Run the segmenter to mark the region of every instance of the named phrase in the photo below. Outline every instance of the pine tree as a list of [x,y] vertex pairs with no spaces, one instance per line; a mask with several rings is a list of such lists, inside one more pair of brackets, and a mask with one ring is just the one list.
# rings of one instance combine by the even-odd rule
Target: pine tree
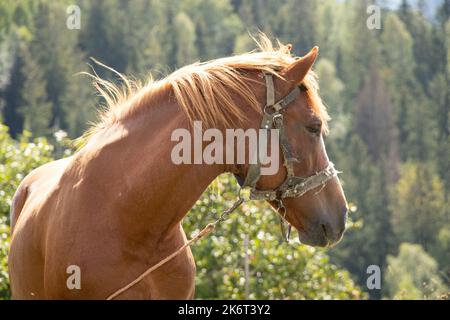
[[6,61],[5,66],[9,67],[4,69],[5,73],[3,76],[2,85],[1,96],[4,105],[2,109],[3,121],[9,126],[11,135],[15,137],[23,131],[23,119],[22,115],[19,111],[19,108],[23,103],[22,97],[20,92],[23,88],[24,80],[24,76],[21,71],[25,62],[20,50],[21,42],[19,35],[13,33],[10,37],[8,46],[13,53],[5,59],[9,59],[12,61]]
[[90,81],[79,82],[75,80],[75,74],[86,69],[86,65],[83,64],[83,57],[76,47],[77,41],[77,31],[61,27],[61,21],[65,21],[66,18],[63,4],[48,3],[50,4],[41,3],[38,7],[37,12],[34,16],[33,39],[30,44],[30,54],[34,57],[41,67],[43,72],[43,76],[46,82],[46,92],[48,100],[52,106],[52,114],[49,123],[53,129],[60,129],[68,130],[71,135],[75,136],[81,133],[85,126],[79,127],[80,123],[86,123],[87,119],[73,121],[75,117],[70,113],[77,113],[81,111],[79,115],[86,115],[85,110],[92,107],[92,100],[88,98],[87,89]]
[[444,0],[437,12],[437,17],[441,24],[441,25],[445,25],[448,20],[449,20],[450,16],[450,0]]
[[384,172],[388,181],[394,182],[397,177],[397,167],[399,162],[397,129],[395,125],[395,117],[391,100],[386,87],[376,68],[372,67],[365,81],[362,90],[358,96],[356,104],[356,108],[354,121],[355,131],[361,138],[367,146],[369,153],[374,161],[379,162],[384,164]]
[[340,44],[341,64],[338,70],[342,71],[337,75],[345,82],[347,89],[345,97],[347,105],[353,105],[356,97],[362,87],[367,74],[371,65],[378,65],[379,57],[379,39],[380,30],[375,29],[370,31],[367,27],[367,17],[368,19],[367,8],[371,2],[367,0],[361,1],[351,1],[344,3],[346,15],[341,27],[342,29],[339,40]]
[[30,53],[27,47],[22,47],[22,53],[25,62],[20,71],[23,75],[24,79],[23,88],[21,92],[22,105],[19,107],[19,111],[22,115],[24,120],[23,128],[31,132],[36,136],[43,136],[49,133],[51,117],[52,117],[52,104],[47,100],[46,87],[46,82],[44,78],[44,73],[41,67]]
[[324,103],[327,105],[329,113],[332,119],[330,123],[330,128],[333,134],[328,138],[334,141],[347,135],[350,128],[349,123],[349,116],[347,110],[344,110],[344,105],[343,94],[345,91],[345,84],[336,76],[336,69],[332,62],[326,58],[322,58],[317,62],[315,70],[320,80],[320,87],[321,97]]
[[[114,9],[116,6],[122,13],[113,12],[108,14],[115,15],[120,21],[120,25],[114,25],[114,32],[123,37],[119,39],[112,38],[108,32],[103,32],[103,34],[96,34],[97,37],[104,36],[112,39],[108,45],[114,47],[118,45],[124,46],[121,48],[114,48],[120,52],[117,58],[124,59],[126,73],[141,76],[147,76],[148,71],[154,67],[159,68],[168,64],[166,57],[168,53],[165,49],[165,43],[173,41],[166,34],[168,29],[172,28],[173,21],[169,22],[167,15],[168,7],[173,4],[169,1],[149,0],[136,0],[134,1],[121,1],[116,4],[112,3],[106,3],[103,5],[108,5],[112,4]],[[103,51],[100,53],[104,56],[107,52]]]
[[282,39],[293,44],[294,52],[299,55],[302,55],[308,52],[312,47],[316,45],[317,29],[317,24],[315,18],[317,15],[317,7],[313,2],[302,0],[300,1],[294,0],[287,1],[281,6],[277,15],[280,19],[279,22],[280,26],[276,31],[283,35]]
[[[350,219],[355,223],[356,227],[347,231],[341,243],[330,253],[334,261],[347,269],[356,277],[357,281],[362,287],[366,287],[366,270],[368,266],[374,264],[384,268],[386,255],[392,251],[393,238],[390,222],[390,211],[388,207],[388,193],[387,182],[382,172],[381,166],[374,164],[364,142],[356,135],[350,135],[344,149],[336,150],[333,154],[339,167],[344,173],[340,176],[347,198],[351,205]],[[381,292],[374,290],[369,292],[372,298],[381,298]]]
[[428,252],[436,245],[437,239],[440,229],[448,224],[449,219],[443,183],[434,171],[432,167],[426,164],[418,163],[408,163],[404,165],[401,176],[395,187],[392,197],[392,222],[393,228],[398,239],[405,241],[421,244]]
[[448,89],[450,86],[450,19],[448,19],[446,23],[442,26],[442,30],[439,32],[442,44],[442,53],[443,67],[441,71],[437,73],[429,85],[431,114],[437,120],[437,130],[438,130],[436,158],[437,165],[440,175],[443,179],[448,192],[450,189],[450,164],[448,160],[450,157],[450,90]]
[[[124,2],[113,0],[108,1],[102,0],[90,2],[86,5],[87,17],[86,26],[81,30],[80,39],[80,45],[90,58],[92,57],[122,73],[126,71],[128,62],[127,58],[131,55],[130,51],[134,49],[127,44],[128,35],[125,32],[124,26],[127,20],[124,10],[119,4],[126,5]],[[98,70],[99,75],[107,77],[111,75],[107,70]]]
[[177,14],[174,20],[175,39],[176,49],[176,67],[178,68],[190,63],[194,62],[194,59],[196,59],[197,54],[195,46],[196,36],[195,31],[195,27],[190,19],[183,11]]
[[[425,61],[432,60],[431,49],[424,53],[416,47],[426,46],[428,42],[417,42],[409,32],[409,26],[414,25],[415,15],[407,9],[401,14],[408,23],[403,22],[393,13],[389,14],[386,20],[384,30],[381,38],[383,45],[383,74],[388,85],[387,89],[392,97],[396,118],[396,125],[399,131],[400,149],[403,159],[429,160],[434,158],[436,153],[436,123],[437,119],[433,115],[432,108],[426,96],[427,88],[419,81],[421,77],[428,84],[428,77],[434,72],[427,67]],[[418,64],[422,67],[417,68]]]
[[233,8],[228,0],[224,1],[219,1],[196,0],[194,1],[183,1],[181,8],[189,17],[195,26],[196,32],[196,47],[200,60],[207,60],[232,54],[235,48],[235,40],[236,36],[243,33],[243,25],[237,14],[233,12]]

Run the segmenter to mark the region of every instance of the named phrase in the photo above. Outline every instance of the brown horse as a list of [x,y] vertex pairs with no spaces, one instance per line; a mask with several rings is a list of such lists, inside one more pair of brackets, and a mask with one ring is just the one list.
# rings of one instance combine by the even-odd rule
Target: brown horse
[[[274,99],[281,99],[299,85],[303,88],[283,112],[287,140],[298,160],[293,167],[296,176],[310,177],[327,167],[329,163],[322,138],[327,129],[328,116],[319,96],[316,78],[311,69],[318,51],[316,47],[303,58],[292,57],[289,44],[275,47],[263,36],[258,51],[184,67],[162,80],[139,86],[123,78],[126,85],[123,90],[97,78],[96,85],[108,103],[108,108],[97,125],[85,136],[85,145],[70,157],[49,163],[34,170],[24,179],[16,192],[11,212],[12,234],[9,263],[12,297],[18,299],[103,299],[133,280],[147,269],[175,251],[187,241],[180,222],[208,185],[221,173],[231,172],[245,178],[249,169],[248,164],[174,164],[171,160],[171,151],[174,146],[171,135],[176,128],[184,128],[191,131],[193,120],[201,120],[205,126],[223,131],[227,128],[259,128],[266,100],[267,85],[262,74],[273,74]],[[286,220],[297,229],[302,243],[317,246],[328,246],[340,240],[344,231],[347,208],[345,197],[338,179],[334,174],[326,184],[308,191],[300,197],[285,198]],[[183,253],[150,274],[142,281],[118,297],[122,299],[185,299],[194,297],[195,262],[188,247]],[[261,176],[256,186],[260,190],[271,190],[283,183],[287,174],[282,162],[276,174]],[[68,278],[72,275],[70,265],[79,268],[80,287],[68,287]],[[275,207],[278,201],[269,201]],[[279,151],[281,159],[286,154]]]

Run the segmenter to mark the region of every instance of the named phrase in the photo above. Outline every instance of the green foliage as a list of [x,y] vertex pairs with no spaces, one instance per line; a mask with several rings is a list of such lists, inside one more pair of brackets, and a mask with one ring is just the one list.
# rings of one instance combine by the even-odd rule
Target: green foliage
[[192,63],[197,55],[195,45],[195,33],[194,31],[195,27],[190,19],[184,12],[180,12],[175,18],[175,26],[174,24],[176,39],[175,41],[177,46],[176,65],[181,67],[187,64]]
[[336,68],[330,60],[323,58],[318,61],[315,70],[319,77],[321,84],[321,97],[324,102],[329,108],[329,113],[333,120],[331,123],[330,128],[333,133],[330,138],[335,140],[346,136],[350,125],[348,115],[344,109],[344,102],[342,96],[345,91],[345,84],[338,78]]
[[449,232],[450,212],[448,206],[448,200],[446,197],[443,184],[439,177],[430,166],[421,164],[408,163],[404,165],[401,176],[395,187],[395,192],[392,201],[392,223],[396,236],[403,241],[411,242],[420,244],[427,252],[434,253],[441,266],[441,271],[450,274],[448,266],[449,256],[448,250],[449,244]]
[[0,125],[0,216],[8,216],[14,193],[23,178],[33,169],[52,160],[53,146],[49,144],[45,138],[39,138],[31,139],[31,132],[24,132],[18,141],[13,140],[8,133],[8,129],[5,125]]
[[41,68],[37,62],[26,47],[22,49],[25,62],[23,66],[24,81],[24,85],[27,89],[22,92],[22,97],[23,104],[18,108],[23,117],[24,125],[23,123],[24,129],[34,133],[37,136],[43,136],[48,133],[49,129],[52,110],[52,106],[47,97],[46,86],[46,82]]
[[0,300],[5,299],[10,299],[9,280],[7,264],[7,259],[9,247],[10,239],[9,231],[9,227],[6,221],[6,217],[0,215]]
[[[346,232],[341,244],[330,252],[333,261],[339,265],[344,265],[353,275],[361,286],[365,285],[367,277],[366,269],[370,265],[377,265],[384,269],[386,256],[390,251],[393,245],[392,232],[389,218],[391,213],[387,205],[389,200],[386,188],[387,183],[381,167],[373,163],[368,152],[367,147],[358,136],[354,134],[351,138],[345,151],[350,155],[337,153],[337,165],[344,173],[340,176],[346,195],[353,202],[353,211],[351,215],[352,220],[357,224],[358,228],[351,229]],[[378,291],[370,292],[372,298],[381,298]],[[342,161],[338,159],[345,159],[348,161]]]
[[[277,214],[264,202],[250,202],[245,204],[231,215],[229,219],[218,225],[213,234],[202,240],[192,248],[197,263],[197,274],[196,297],[204,299],[217,299],[221,298],[242,299],[246,298],[255,299],[360,299],[366,297],[350,278],[348,272],[331,264],[326,250],[313,248],[299,244],[298,239],[292,239],[292,243],[286,244],[281,238]],[[235,181],[231,174],[219,177],[205,192],[190,212],[183,224],[188,235],[201,230],[208,222],[212,222],[220,213],[231,205],[236,196],[237,190]],[[244,237],[248,237],[247,259],[249,264],[248,295],[246,295],[244,266],[246,257],[244,243]]]
[[195,25],[195,29],[197,34],[196,41],[199,59],[203,60],[210,59],[232,54],[235,47],[235,38],[244,31],[242,22],[234,12],[229,0],[221,1],[195,0],[183,0],[180,5],[183,10],[190,16]]
[[435,299],[444,295],[449,288],[443,282],[439,275],[436,261],[430,255],[426,253],[420,245],[408,243],[402,243],[399,248],[399,252],[397,256],[387,256],[388,263],[387,272],[385,276],[385,282],[388,287],[389,297],[395,299]]
[[52,145],[49,144],[45,138],[39,138],[31,139],[31,132],[24,132],[18,141],[12,139],[8,133],[8,129],[5,125],[0,125],[0,299],[10,298],[7,268],[7,254],[9,246],[9,213],[13,196],[21,181],[31,170],[43,164],[53,160],[52,153],[54,149]]
[[405,25],[395,13],[390,13],[387,17],[384,25],[386,32],[383,32],[381,36],[381,40],[383,44],[383,54],[387,69],[396,77],[396,84],[410,80],[412,78],[415,65],[413,54],[413,40]]

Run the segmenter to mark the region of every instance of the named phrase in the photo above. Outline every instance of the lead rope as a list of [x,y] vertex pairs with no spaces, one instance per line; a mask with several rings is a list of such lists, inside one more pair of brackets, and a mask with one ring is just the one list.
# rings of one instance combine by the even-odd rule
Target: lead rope
[[239,197],[230,208],[224,210],[218,219],[212,223],[207,224],[197,235],[192,238],[177,250],[156,264],[149,268],[137,278],[125,286],[119,289],[112,294],[107,297],[106,300],[111,300],[115,298],[135,285],[144,279],[148,275],[152,272],[173,259],[177,256],[188,247],[194,244],[199,240],[214,231],[217,224],[227,219],[228,215],[237,209],[245,200],[241,195],[241,191],[239,191]]

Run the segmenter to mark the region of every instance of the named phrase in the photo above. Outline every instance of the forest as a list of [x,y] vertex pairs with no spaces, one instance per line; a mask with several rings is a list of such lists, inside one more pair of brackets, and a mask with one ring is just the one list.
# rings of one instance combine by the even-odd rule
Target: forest
[[[347,230],[342,241],[335,247],[324,249],[308,247],[294,241],[288,244],[282,241],[276,216],[267,204],[257,202],[245,204],[210,237],[192,248],[197,266],[196,299],[450,299],[450,292],[450,80],[450,1],[314,0],[94,0],[0,0],[0,299],[10,299],[7,263],[9,241],[9,212],[15,190],[28,172],[42,164],[75,153],[72,141],[83,133],[96,116],[103,103],[88,78],[79,74],[94,69],[100,77],[118,82],[117,75],[92,63],[91,57],[135,79],[146,79],[149,74],[158,79],[187,64],[249,51],[256,48],[251,36],[260,31],[284,43],[292,43],[295,55],[302,56],[317,44],[321,51],[314,68],[319,77],[320,93],[332,118],[329,135],[325,139],[329,156],[342,172],[340,176],[350,208]],[[232,175],[222,175],[204,193],[183,222],[188,238],[233,202],[237,186]],[[370,266],[377,266],[381,272],[381,284],[375,288],[369,285]],[[79,13],[79,25],[69,23],[74,13]],[[379,26],[368,23],[379,14]]]

